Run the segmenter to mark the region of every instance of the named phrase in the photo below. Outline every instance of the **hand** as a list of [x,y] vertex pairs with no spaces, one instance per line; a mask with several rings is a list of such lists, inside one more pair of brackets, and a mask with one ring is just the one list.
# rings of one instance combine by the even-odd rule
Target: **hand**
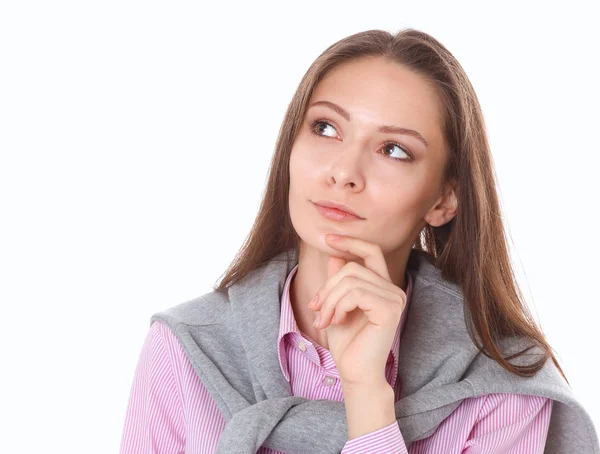
[[403,311],[406,305],[407,296],[403,290],[392,283],[384,256],[379,245],[348,236],[341,236],[336,240],[326,236],[326,241],[333,248],[351,253],[364,259],[364,266],[333,255],[328,258],[328,279],[317,293],[318,301],[312,309],[320,312],[319,329],[327,329],[329,348],[343,383],[348,386],[355,387],[368,386],[385,382],[385,368],[396,331]]

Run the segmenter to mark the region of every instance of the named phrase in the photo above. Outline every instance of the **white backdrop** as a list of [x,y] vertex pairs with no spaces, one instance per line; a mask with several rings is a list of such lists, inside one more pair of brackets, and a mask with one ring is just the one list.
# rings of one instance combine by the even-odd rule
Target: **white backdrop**
[[147,2],[126,0],[36,2],[23,0],[0,4],[0,254],[2,326],[2,452],[117,453],[135,366],[153,313],[210,291],[246,237],[257,211],[275,141],[287,105],[307,67],[327,46],[349,34],[375,28],[396,31],[407,26],[420,29],[439,39],[462,63],[478,94],[488,127],[513,259],[525,296],[557,353],[576,394],[600,428],[600,399],[596,388],[598,348],[598,240],[599,90],[596,64],[600,34],[589,2],[537,3],[442,2],[419,7],[415,2],[322,2]]

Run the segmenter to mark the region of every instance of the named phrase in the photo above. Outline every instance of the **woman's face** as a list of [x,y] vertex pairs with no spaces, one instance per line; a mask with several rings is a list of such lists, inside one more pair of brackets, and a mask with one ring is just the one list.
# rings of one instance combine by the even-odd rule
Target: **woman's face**
[[[304,243],[324,251],[331,251],[324,238],[325,233],[335,233],[352,236],[379,244],[385,255],[414,240],[426,222],[433,224],[441,216],[437,205],[442,197],[442,174],[446,159],[446,146],[442,137],[440,108],[434,88],[418,75],[395,63],[376,57],[368,57],[345,63],[329,72],[313,92],[305,118],[291,151],[289,204],[291,220],[296,231]],[[329,200],[345,204],[364,219],[342,222],[323,217],[312,203],[321,200]],[[408,133],[377,129],[385,125],[415,131]]]

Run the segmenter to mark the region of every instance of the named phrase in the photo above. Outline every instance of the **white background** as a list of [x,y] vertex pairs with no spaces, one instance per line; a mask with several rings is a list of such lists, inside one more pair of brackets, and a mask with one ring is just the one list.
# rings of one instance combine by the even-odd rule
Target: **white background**
[[271,3],[88,1],[20,2],[4,2],[0,8],[0,281],[3,324],[0,330],[3,364],[1,399],[3,452],[117,453],[134,370],[153,313],[210,291],[246,237],[258,208],[275,140],[288,103],[308,66],[329,44],[358,31],[377,28],[394,32],[405,27],[419,28],[441,41],[464,66],[482,105],[493,152],[513,260],[526,298],[556,351],[577,396],[600,427],[600,401],[597,388],[598,328],[598,231],[599,97],[597,63],[599,32],[590,2],[538,3],[442,2],[418,7],[415,2],[275,2]]

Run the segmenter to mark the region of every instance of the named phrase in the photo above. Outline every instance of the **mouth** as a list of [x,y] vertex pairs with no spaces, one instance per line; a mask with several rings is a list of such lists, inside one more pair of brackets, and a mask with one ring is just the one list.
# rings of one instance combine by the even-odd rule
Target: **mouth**
[[320,203],[327,203],[327,205],[335,205],[330,202],[321,202],[317,203],[313,202],[314,205],[318,212],[324,217],[331,220],[338,221],[350,221],[365,220],[353,212],[347,211],[338,207],[321,205]]

